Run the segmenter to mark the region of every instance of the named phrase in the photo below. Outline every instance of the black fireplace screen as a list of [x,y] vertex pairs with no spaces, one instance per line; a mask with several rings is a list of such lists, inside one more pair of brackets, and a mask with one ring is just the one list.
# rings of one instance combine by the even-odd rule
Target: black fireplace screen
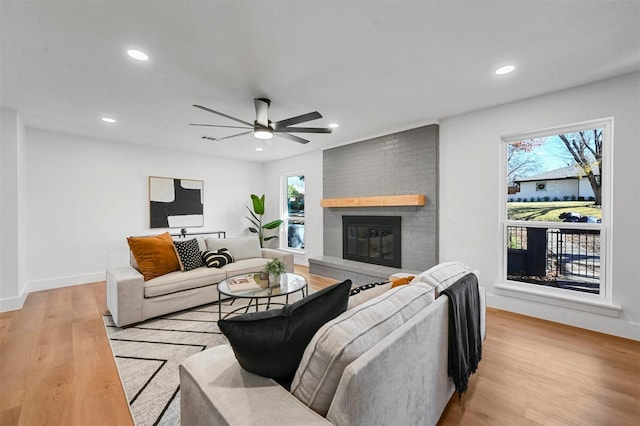
[[401,217],[397,216],[343,216],[343,258],[346,259],[375,264],[400,268],[401,264]]

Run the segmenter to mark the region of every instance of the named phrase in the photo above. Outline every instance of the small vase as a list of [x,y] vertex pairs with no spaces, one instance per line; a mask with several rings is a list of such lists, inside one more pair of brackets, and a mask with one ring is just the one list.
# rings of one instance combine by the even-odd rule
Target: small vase
[[280,282],[281,274],[269,273],[269,286],[272,287],[279,286]]
[[268,274],[264,273],[261,272],[257,277],[258,279],[258,283],[261,289],[262,288],[268,288],[269,286]]

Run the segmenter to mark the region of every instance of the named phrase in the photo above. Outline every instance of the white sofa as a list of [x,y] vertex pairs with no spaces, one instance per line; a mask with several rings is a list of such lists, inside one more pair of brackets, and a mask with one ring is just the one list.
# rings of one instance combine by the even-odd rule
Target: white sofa
[[[183,426],[211,424],[240,425],[416,425],[436,425],[454,390],[454,386],[447,373],[448,351],[448,298],[445,294],[433,300],[435,294],[456,280],[460,273],[439,274],[440,282],[433,283],[434,274],[422,274],[408,285],[392,289],[348,310],[321,328],[308,345],[289,392],[272,380],[243,370],[238,363],[230,346],[224,345],[208,349],[185,360],[180,366],[181,422]],[[337,387],[325,389],[311,387],[303,384],[303,375],[319,367],[310,367],[310,357],[314,357],[320,342],[334,337],[326,337],[329,329],[336,327],[336,323],[366,320],[378,318],[379,311],[392,312],[393,319],[373,320],[376,324],[391,322],[391,332],[378,340],[341,370],[340,357],[352,351],[351,347],[341,349],[337,357],[325,359],[326,371],[314,371],[316,376],[329,377],[337,373]],[[485,335],[485,291],[479,287],[481,313],[480,324],[483,339]],[[420,303],[410,317],[403,320],[396,317],[416,303]],[[362,330],[348,330],[356,325],[347,323],[347,331],[362,340]],[[322,408],[316,401],[328,399]],[[430,292],[419,290],[418,287],[435,290]]]
[[268,260],[278,258],[286,264],[288,272],[293,272],[294,264],[293,254],[277,249],[260,248],[258,237],[226,238],[219,238],[196,236],[201,251],[216,251],[222,248],[228,248],[235,261],[220,268],[209,268],[205,266],[187,271],[176,271],[145,281],[143,275],[136,268],[135,259],[131,256],[131,266],[108,268],[106,272],[107,284],[107,304],[116,325],[120,327],[129,325],[162,315],[217,301],[220,297],[216,287],[219,282],[229,277],[245,273],[260,271]]

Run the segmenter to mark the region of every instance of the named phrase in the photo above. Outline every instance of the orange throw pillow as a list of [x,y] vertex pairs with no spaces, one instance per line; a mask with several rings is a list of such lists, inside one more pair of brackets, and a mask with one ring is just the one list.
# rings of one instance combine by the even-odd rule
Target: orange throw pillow
[[393,278],[389,280],[393,283],[392,284],[391,288],[394,288],[403,285],[409,284],[415,277],[416,276],[406,276],[408,277],[397,278]]
[[179,263],[170,234],[167,232],[161,235],[145,237],[131,237],[127,238],[128,243],[132,253],[138,265],[138,269],[143,275],[145,281],[180,269]]

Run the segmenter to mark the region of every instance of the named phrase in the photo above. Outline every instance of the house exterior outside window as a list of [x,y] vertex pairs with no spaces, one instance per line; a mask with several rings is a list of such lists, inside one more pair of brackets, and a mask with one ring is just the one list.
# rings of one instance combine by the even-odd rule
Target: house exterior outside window
[[281,231],[280,246],[281,248],[304,252],[305,246],[305,178],[303,173],[296,173],[281,176],[283,185],[282,192],[282,207],[284,224]]
[[[608,238],[611,221],[611,181],[612,119],[603,119],[534,132],[503,137],[504,152],[501,206],[501,218],[504,244],[502,251],[501,282],[530,293],[575,300],[611,303],[608,254],[612,243]],[[520,187],[518,192],[509,189],[515,186]]]

